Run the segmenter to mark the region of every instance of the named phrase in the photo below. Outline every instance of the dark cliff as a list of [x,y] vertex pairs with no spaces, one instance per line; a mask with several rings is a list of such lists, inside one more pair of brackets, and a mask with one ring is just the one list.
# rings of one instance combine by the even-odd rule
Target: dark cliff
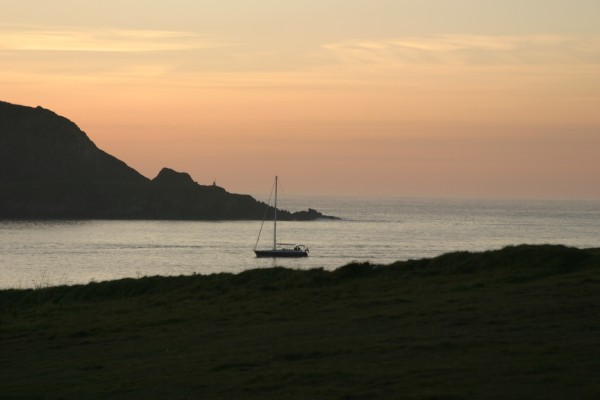
[[[201,185],[193,181],[189,174],[177,172],[165,167],[153,181],[143,176],[120,160],[101,150],[73,122],[41,107],[34,108],[0,102],[0,218],[84,218],[119,219],[262,219],[266,205],[247,195],[232,194],[220,187]],[[297,213],[278,211],[278,217],[285,220],[309,220],[328,217],[311,210]]]
[[69,181],[142,183],[147,179],[121,161],[99,149],[95,145],[73,122],[41,107],[33,108],[0,102],[0,182],[14,181],[27,182]]

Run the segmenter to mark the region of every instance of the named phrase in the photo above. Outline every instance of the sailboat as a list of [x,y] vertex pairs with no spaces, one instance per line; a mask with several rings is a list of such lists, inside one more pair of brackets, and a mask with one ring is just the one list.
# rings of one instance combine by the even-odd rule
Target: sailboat
[[[306,246],[298,244],[277,243],[277,200],[278,178],[276,175],[275,180],[274,215],[273,244],[272,249],[261,250],[257,250],[258,243],[260,239],[260,234],[266,218],[266,211],[261,226],[254,250],[257,257],[269,257],[273,258],[280,257],[287,257],[291,258],[304,257],[308,257],[309,250]],[[268,211],[268,204],[267,209]]]

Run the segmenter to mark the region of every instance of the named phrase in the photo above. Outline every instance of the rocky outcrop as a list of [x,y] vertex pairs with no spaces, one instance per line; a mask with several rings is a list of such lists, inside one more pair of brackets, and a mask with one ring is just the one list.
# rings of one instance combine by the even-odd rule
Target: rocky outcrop
[[[34,108],[0,102],[0,218],[76,218],[125,219],[193,219],[204,220],[249,219],[263,219],[266,205],[247,195],[233,194],[215,185],[201,185],[193,181],[189,174],[165,168],[151,181],[123,162],[98,148],[78,126],[67,119],[41,107]],[[278,211],[278,218],[285,220],[308,220],[325,217],[313,209],[297,213]]]
[[167,187],[181,187],[192,186],[197,184],[191,177],[188,173],[175,171],[169,168],[163,168],[159,173],[152,181],[156,185],[161,185]]

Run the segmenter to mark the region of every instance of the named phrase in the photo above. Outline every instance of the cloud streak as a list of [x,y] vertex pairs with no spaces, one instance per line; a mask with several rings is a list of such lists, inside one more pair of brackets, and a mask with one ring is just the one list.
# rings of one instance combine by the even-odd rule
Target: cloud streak
[[549,64],[600,64],[600,37],[596,36],[532,35],[513,36],[455,35],[447,34],[430,36],[393,38],[382,40],[353,40],[327,44],[322,47],[340,61],[348,63],[387,64],[441,64],[474,65]]
[[228,45],[206,37],[190,32],[159,30],[105,29],[51,29],[23,27],[0,26],[0,51],[28,51],[83,52],[128,52],[132,53],[143,52],[175,51],[222,47]]

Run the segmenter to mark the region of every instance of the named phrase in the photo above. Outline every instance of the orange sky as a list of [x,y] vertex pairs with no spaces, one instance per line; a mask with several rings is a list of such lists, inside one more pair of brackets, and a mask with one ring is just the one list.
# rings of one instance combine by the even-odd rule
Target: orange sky
[[0,100],[49,108],[77,123],[98,146],[152,178],[164,166],[188,172],[200,183],[216,182],[231,191],[254,193],[268,191],[273,174],[281,175],[290,193],[414,196],[600,198],[600,114],[597,110],[600,103],[600,1],[539,1],[434,0],[382,1],[335,0],[283,2],[274,0],[217,2],[199,1],[92,2],[59,0],[42,4],[28,0],[4,5],[0,28]]

